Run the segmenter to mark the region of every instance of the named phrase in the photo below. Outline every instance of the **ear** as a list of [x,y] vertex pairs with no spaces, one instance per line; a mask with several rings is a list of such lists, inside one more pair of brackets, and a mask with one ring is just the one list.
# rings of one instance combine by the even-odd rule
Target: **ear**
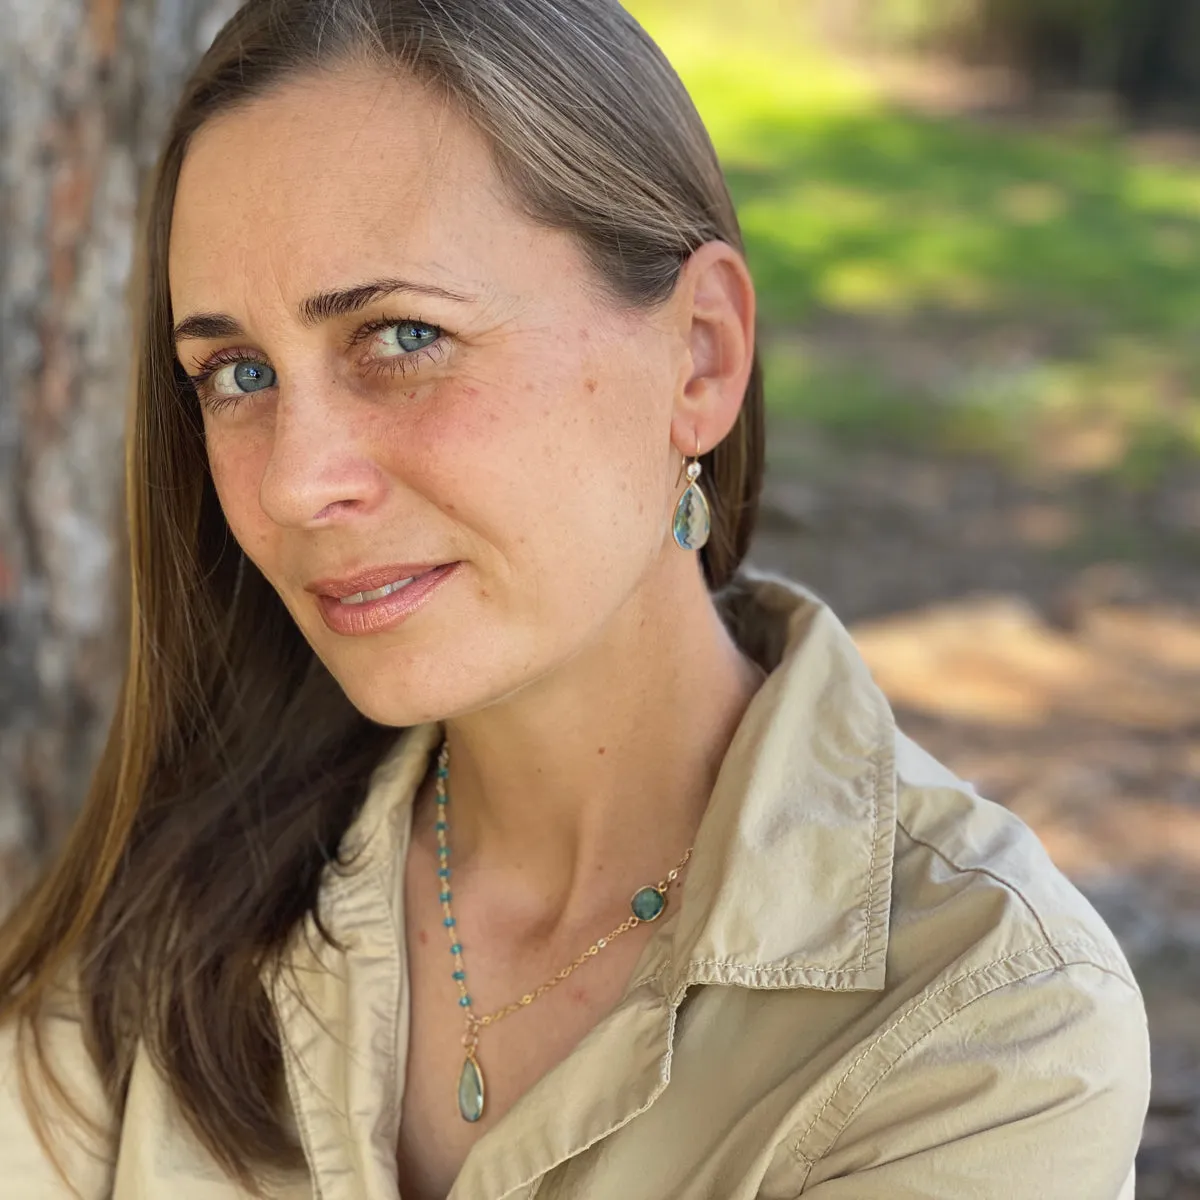
[[677,314],[686,349],[672,416],[672,442],[681,455],[695,455],[697,439],[703,454],[725,438],[738,418],[752,367],[755,343],[756,294],[743,255],[723,241],[712,241],[698,248],[683,266],[676,290]]

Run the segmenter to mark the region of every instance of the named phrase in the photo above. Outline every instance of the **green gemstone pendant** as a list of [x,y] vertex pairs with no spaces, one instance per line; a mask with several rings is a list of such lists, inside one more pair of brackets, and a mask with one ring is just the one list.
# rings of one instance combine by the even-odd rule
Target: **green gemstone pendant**
[[483,1075],[478,1063],[472,1054],[465,1059],[458,1087],[458,1101],[460,1113],[464,1120],[473,1123],[479,1121],[483,1114],[485,1093]]
[[658,918],[664,910],[666,905],[666,898],[664,892],[652,886],[647,886],[635,893],[631,901],[631,908],[635,917],[644,922],[651,922]]
[[698,470],[693,474],[689,467],[688,478],[692,481],[677,503],[672,526],[674,539],[681,549],[692,551],[701,549],[708,541],[711,528],[711,513],[707,499],[695,480]]

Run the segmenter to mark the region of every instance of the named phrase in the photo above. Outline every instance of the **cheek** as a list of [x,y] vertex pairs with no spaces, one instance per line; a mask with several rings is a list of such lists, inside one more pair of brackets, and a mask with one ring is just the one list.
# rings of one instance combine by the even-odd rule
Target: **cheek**
[[532,555],[549,527],[578,451],[571,448],[571,421],[562,404],[561,390],[544,378],[532,380],[511,371],[503,385],[481,379],[463,380],[429,408],[428,428],[415,432],[414,444],[423,450],[412,460],[419,463],[419,482],[410,465],[406,475],[455,522],[469,527],[513,561]]
[[645,559],[655,553],[662,539],[655,523],[662,504],[660,436],[666,430],[653,391],[647,396],[625,372],[617,375],[594,362],[574,360],[550,372],[543,357],[537,369],[510,376],[526,382],[504,389],[463,387],[463,408],[445,442],[444,476],[458,481],[449,491],[461,496],[462,513],[452,514],[477,526],[491,543],[504,547],[510,565],[535,570],[542,579],[576,580],[580,586],[604,589],[603,578],[613,583],[641,570]]
[[209,467],[216,492],[227,522],[237,541],[253,559],[255,548],[265,543],[269,522],[260,505],[260,487],[270,450],[264,439],[244,433],[240,436],[236,431],[216,428],[206,423],[205,435]]

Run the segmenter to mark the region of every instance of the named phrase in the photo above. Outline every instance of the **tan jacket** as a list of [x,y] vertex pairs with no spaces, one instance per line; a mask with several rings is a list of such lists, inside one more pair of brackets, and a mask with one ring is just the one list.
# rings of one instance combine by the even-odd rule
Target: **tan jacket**
[[[795,584],[746,570],[724,603],[740,645],[772,672],[750,706],[726,755],[681,892],[653,933],[621,1001],[562,1063],[545,1075],[473,1148],[450,1195],[455,1200],[790,1200],[1132,1200],[1134,1159],[1148,1102],[1149,1062],[1145,1009],[1128,963],[1100,916],[1053,865],[1026,824],[958,779],[902,734],[842,626],[824,605]],[[373,779],[369,799],[350,836],[366,847],[360,871],[328,882],[323,902],[347,951],[296,952],[307,995],[277,995],[294,1116],[311,1170],[273,1183],[269,1194],[288,1200],[397,1200],[394,1149],[403,1100],[409,1007],[404,987],[406,953],[399,902],[412,796],[441,731],[435,723],[406,730]],[[231,1200],[240,1195],[181,1126],[166,1090],[144,1054],[136,1064],[114,1155],[94,1157],[70,1142],[67,1168],[82,1197],[121,1200]],[[9,1200],[67,1196],[30,1132],[12,1081],[11,1034],[0,1045],[0,1195]],[[66,1015],[54,1024],[55,1051],[83,1092],[97,1094],[74,1022]]]

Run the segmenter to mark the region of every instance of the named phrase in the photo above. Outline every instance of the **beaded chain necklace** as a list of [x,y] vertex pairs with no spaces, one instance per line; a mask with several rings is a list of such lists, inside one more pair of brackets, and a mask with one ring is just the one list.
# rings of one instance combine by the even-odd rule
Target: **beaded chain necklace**
[[666,907],[668,890],[677,880],[693,852],[690,847],[677,865],[658,883],[640,888],[631,899],[631,914],[606,936],[599,939],[554,976],[517,1000],[493,1012],[480,1016],[475,1015],[466,984],[466,971],[451,904],[448,834],[449,830],[447,780],[449,773],[449,745],[444,741],[439,754],[436,776],[437,790],[437,817],[435,825],[438,844],[440,899],[444,914],[443,924],[448,934],[455,967],[453,975],[460,992],[459,1005],[465,1011],[466,1031],[462,1039],[465,1058],[458,1086],[458,1103],[461,1116],[468,1122],[476,1122],[483,1116],[485,1099],[484,1075],[478,1059],[479,1034],[482,1029],[527,1006],[568,977],[589,959],[594,957],[616,938],[643,923],[659,919]]

